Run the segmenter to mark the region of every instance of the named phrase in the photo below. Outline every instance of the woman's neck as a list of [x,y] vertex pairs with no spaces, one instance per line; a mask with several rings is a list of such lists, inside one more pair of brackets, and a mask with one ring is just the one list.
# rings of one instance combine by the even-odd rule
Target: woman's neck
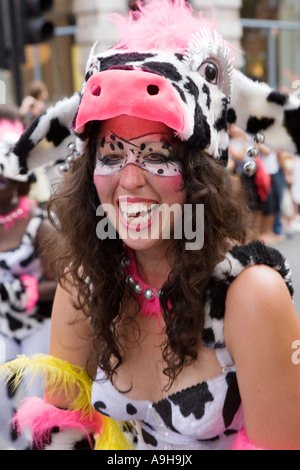
[[172,268],[171,258],[171,254],[167,255],[165,250],[158,248],[152,248],[148,250],[139,251],[135,251],[135,255],[137,267],[139,274],[144,281],[154,288],[159,289],[166,280]]

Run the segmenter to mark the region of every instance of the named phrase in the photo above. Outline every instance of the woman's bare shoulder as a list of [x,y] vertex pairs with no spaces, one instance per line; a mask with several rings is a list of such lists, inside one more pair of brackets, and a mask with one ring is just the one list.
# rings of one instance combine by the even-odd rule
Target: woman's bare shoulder
[[75,365],[86,367],[86,364],[92,350],[92,332],[88,316],[76,308],[77,298],[77,289],[69,285],[68,286],[58,285],[54,301],[52,315],[52,323],[50,349],[50,354],[61,359],[66,360]]
[[299,428],[300,414],[300,367],[295,366],[292,359],[294,341],[300,339],[300,323],[290,293],[281,275],[275,270],[265,265],[248,267],[235,279],[229,289],[226,301],[225,324],[225,339],[227,346],[233,357],[236,365],[238,383],[242,401],[247,433],[253,441],[266,448],[294,448],[300,445],[300,432]]

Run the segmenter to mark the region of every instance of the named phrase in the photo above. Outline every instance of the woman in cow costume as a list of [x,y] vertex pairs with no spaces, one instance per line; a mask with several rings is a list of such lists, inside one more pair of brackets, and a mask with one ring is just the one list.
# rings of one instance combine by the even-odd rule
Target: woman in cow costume
[[[290,268],[279,252],[257,241],[245,246],[247,223],[241,200],[236,202],[225,171],[228,143],[227,124],[233,122],[252,135],[256,141],[294,152],[299,151],[300,102],[293,97],[273,91],[265,84],[252,82],[233,67],[230,49],[213,29],[182,0],[155,0],[138,5],[126,18],[115,16],[121,34],[120,43],[99,55],[93,50],[88,61],[85,84],[81,93],[59,103],[38,120],[22,137],[14,151],[19,160],[20,173],[29,174],[36,166],[61,156],[72,138],[76,137],[78,155],[63,164],[64,182],[53,196],[50,208],[58,236],[51,246],[60,283],[53,309],[50,357],[19,358],[2,369],[3,376],[44,373],[47,386],[45,400],[33,399],[24,402],[15,419],[19,430],[31,428],[34,448],[43,449],[230,449],[235,448],[288,449],[300,447],[300,369],[292,361],[292,345],[300,336],[300,326],[293,304]],[[193,219],[194,240],[182,229],[182,237],[175,237],[175,231],[191,222],[187,215]],[[180,208],[167,216],[171,236],[165,236],[163,207]],[[204,231],[203,244],[197,238],[199,220]],[[204,206],[203,220],[198,208]],[[256,155],[255,144],[249,152]]]

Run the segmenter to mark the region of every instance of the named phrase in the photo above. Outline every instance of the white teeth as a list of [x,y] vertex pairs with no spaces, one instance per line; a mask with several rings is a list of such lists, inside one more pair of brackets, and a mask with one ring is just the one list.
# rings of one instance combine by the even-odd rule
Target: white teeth
[[135,225],[141,225],[147,223],[152,217],[155,211],[159,204],[152,204],[138,203],[130,204],[127,202],[120,202],[119,206],[123,216],[128,223],[132,223]]

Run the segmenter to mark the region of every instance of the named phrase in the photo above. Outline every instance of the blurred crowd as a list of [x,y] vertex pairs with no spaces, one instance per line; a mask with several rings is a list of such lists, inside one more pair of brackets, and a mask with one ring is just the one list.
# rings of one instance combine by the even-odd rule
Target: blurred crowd
[[[45,171],[40,170],[28,181],[21,181],[13,176],[0,175],[0,363],[14,359],[19,355],[31,356],[38,353],[48,354],[49,349],[52,306],[57,284],[44,249],[44,243],[51,229],[45,209],[45,205],[50,195],[50,182]],[[8,154],[27,127],[46,110],[48,94],[45,84],[41,82],[33,82],[20,108],[13,105],[0,105],[0,163],[10,168]],[[43,391],[42,384],[29,388],[28,384],[23,384],[16,390],[12,389],[11,384],[0,384],[1,411],[0,416],[0,449],[26,448],[26,439],[17,439],[10,422],[15,411],[23,397],[30,395],[42,396]]]
[[248,155],[248,150],[253,144],[253,139],[235,125],[229,125],[229,132],[230,139],[229,146],[229,163],[228,167],[238,198],[241,193],[246,196],[252,216],[252,221],[249,230],[249,240],[257,239],[269,244],[274,244],[294,235],[300,232],[300,157],[280,150],[269,149],[264,143],[254,145],[258,148],[258,155],[254,160],[256,164],[256,171],[251,175],[245,171],[245,164],[254,158]]

